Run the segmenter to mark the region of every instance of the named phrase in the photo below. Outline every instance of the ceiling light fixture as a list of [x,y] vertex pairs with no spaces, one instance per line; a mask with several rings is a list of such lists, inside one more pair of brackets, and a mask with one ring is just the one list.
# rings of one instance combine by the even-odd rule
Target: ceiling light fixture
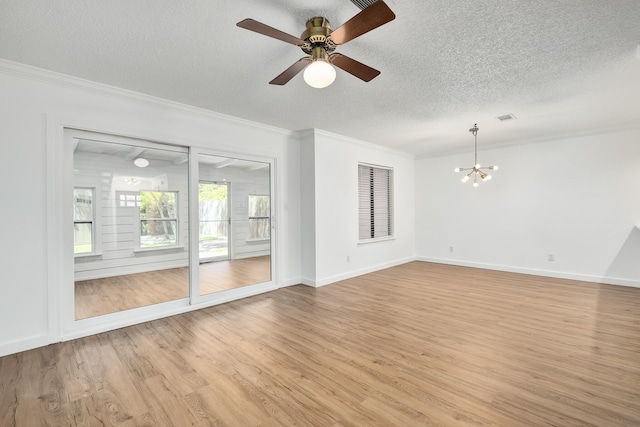
[[479,174],[482,181],[487,181],[491,179],[491,175],[482,169],[494,170],[498,170],[498,166],[481,167],[478,163],[477,156],[477,134],[479,129],[475,123],[474,127],[468,130],[474,135],[475,147],[475,161],[473,167],[465,168],[460,167],[455,169],[455,172],[469,171],[461,180],[463,183],[468,181],[473,176],[474,179],[473,184],[474,187],[478,187],[478,182],[477,178]]
[[141,168],[147,167],[149,165],[149,161],[147,159],[139,157],[134,160],[134,165]]
[[125,177],[124,179],[127,184],[130,185],[137,185],[141,182],[140,179],[133,177]]
[[333,83],[336,77],[336,72],[334,67],[329,62],[326,50],[321,46],[317,46],[313,48],[312,55],[312,62],[304,69],[303,77],[306,83],[310,86],[316,88],[324,88]]

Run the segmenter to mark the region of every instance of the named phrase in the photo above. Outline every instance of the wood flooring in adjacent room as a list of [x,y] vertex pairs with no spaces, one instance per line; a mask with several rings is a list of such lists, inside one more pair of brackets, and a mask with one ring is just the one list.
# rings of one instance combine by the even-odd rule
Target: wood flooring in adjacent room
[[418,262],[413,262],[316,289],[298,285],[230,303],[0,358],[0,426],[9,426],[341,426],[640,426],[640,289]]
[[[189,297],[189,267],[181,267],[95,279],[75,282],[75,312],[77,320]],[[271,277],[270,264],[270,255],[249,258],[208,262],[199,264],[199,282],[200,294],[203,295],[270,281]]]

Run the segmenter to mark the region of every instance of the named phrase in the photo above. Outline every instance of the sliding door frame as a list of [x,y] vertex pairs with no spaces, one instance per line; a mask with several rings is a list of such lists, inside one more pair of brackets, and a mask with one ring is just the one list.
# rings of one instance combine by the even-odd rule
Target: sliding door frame
[[[148,130],[133,129],[94,120],[72,116],[47,115],[46,154],[46,200],[47,212],[45,226],[46,230],[47,296],[48,343],[70,340],[203,308],[278,289],[276,217],[275,212],[277,194],[275,185],[276,159],[202,148],[208,141],[183,141],[179,137],[167,138]],[[150,146],[156,143],[163,146],[182,147],[189,155],[189,221],[190,297],[80,320],[75,319],[72,193],[69,189],[73,187],[73,150],[65,139],[65,130],[97,133],[110,136],[115,140],[133,139],[137,142],[151,141]],[[270,170],[271,216],[271,281],[203,296],[199,295],[197,266],[199,265],[197,204],[198,184],[198,154],[213,155],[268,163]]]
[[[190,299],[192,305],[214,305],[243,298],[277,289],[278,275],[276,258],[277,254],[276,216],[274,214],[274,206],[276,206],[275,171],[275,159],[261,157],[243,154],[225,152],[211,149],[191,147],[189,160],[190,168],[190,194],[189,201],[191,246],[190,253],[199,253],[199,208],[198,204],[199,166],[199,159],[200,155],[214,156],[265,163],[269,165],[269,188],[271,201],[270,232],[270,281],[249,285],[237,288],[208,294],[200,295],[199,278],[199,263],[190,262]],[[229,207],[229,215],[233,215],[233,208]]]

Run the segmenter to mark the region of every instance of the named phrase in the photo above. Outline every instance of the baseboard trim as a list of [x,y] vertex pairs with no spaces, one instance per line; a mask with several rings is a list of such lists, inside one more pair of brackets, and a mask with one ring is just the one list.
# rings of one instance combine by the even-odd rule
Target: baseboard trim
[[50,344],[50,338],[48,334],[41,334],[43,335],[38,335],[5,343],[0,346],[0,357],[6,356],[12,354],[37,348],[46,346]]
[[606,284],[630,287],[640,288],[640,281],[627,279],[588,275],[555,271],[534,269],[492,264],[488,264],[464,261],[441,258],[421,257],[416,257],[416,260],[420,261],[460,266],[501,271],[540,276],[557,278]]
[[281,289],[283,287],[287,287],[296,285],[303,284],[301,278],[292,278],[294,279],[289,279],[283,280],[281,284],[280,285]]
[[313,281],[307,279],[303,279],[303,284],[315,287],[325,286],[340,281],[349,279],[366,274],[403,264],[416,260],[415,256],[400,259],[389,262],[368,267],[321,279]]

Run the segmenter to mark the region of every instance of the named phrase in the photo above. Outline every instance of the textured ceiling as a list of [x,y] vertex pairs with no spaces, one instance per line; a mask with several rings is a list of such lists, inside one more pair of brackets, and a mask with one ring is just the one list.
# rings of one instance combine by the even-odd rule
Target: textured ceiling
[[[316,90],[304,84],[301,73],[283,87],[268,85],[269,81],[304,55],[297,47],[234,26],[238,21],[250,17],[298,37],[303,30],[306,19],[318,15],[326,17],[335,29],[361,10],[349,0],[243,0],[191,1],[157,0],[0,0],[0,58],[27,64],[291,130],[316,128],[422,155],[471,149],[474,141],[468,130],[477,121],[479,147],[544,140],[564,135],[596,133],[615,128],[640,127],[640,0],[540,0],[534,1],[486,0],[481,2],[440,0],[425,1],[387,0],[397,19],[336,49],[342,53],[381,71],[381,75],[367,84],[340,70],[333,86]],[[496,116],[513,113],[518,119],[500,123]]]

